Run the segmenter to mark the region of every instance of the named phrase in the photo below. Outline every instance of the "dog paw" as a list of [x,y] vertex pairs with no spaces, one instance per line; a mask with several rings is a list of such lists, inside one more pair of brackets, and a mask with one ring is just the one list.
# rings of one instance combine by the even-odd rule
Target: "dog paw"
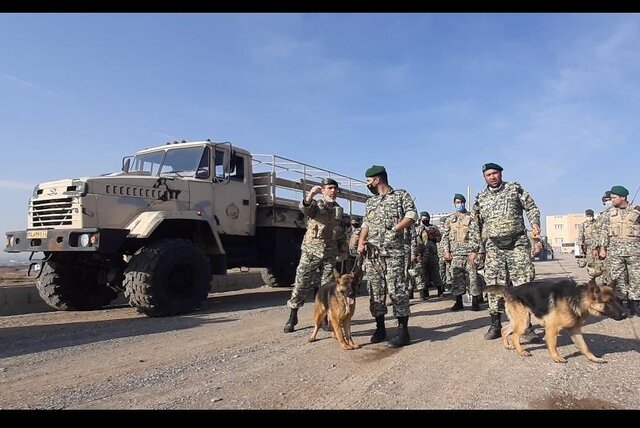
[[352,344],[351,347],[352,345],[352,349],[358,349],[361,347],[357,344]]
[[308,340],[309,343],[313,342],[317,340],[315,337],[309,337]]
[[590,360],[596,363],[601,364],[607,363],[607,361],[602,358],[596,357],[592,358],[590,358]]
[[567,363],[567,360],[561,357],[557,357],[559,358],[553,358],[553,360],[557,363]]
[[510,350],[516,349],[514,348],[516,347],[510,344],[508,344],[504,345],[505,349]]
[[527,357],[531,356],[531,353],[527,351],[521,351],[523,352],[518,352],[520,356]]

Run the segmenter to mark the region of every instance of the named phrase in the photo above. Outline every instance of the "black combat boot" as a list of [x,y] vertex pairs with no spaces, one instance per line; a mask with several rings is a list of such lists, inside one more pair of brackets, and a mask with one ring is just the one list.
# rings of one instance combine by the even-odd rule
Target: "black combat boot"
[[442,297],[444,292],[444,287],[442,286],[438,287],[437,288],[437,295],[438,297]]
[[371,343],[378,343],[386,339],[386,330],[385,326],[384,315],[380,315],[375,318],[376,322],[376,329],[370,340]]
[[481,310],[480,305],[482,299],[482,295],[478,295],[480,296],[472,296],[472,308],[471,306],[472,311],[479,311]]
[[640,310],[639,306],[638,305],[640,301],[636,300],[629,300],[631,299],[627,300],[627,305],[630,318],[631,317],[636,315],[640,315],[638,311]]
[[452,311],[458,311],[463,309],[464,308],[462,298],[463,300],[463,295],[460,295],[456,296],[456,301],[454,305],[449,309]]
[[525,343],[531,344],[542,343],[542,339],[536,334],[530,322],[528,326],[529,327],[527,327],[523,336],[522,337],[522,342]]
[[283,330],[285,333],[289,333],[294,331],[294,326],[297,325],[298,321],[297,314],[298,309],[296,308],[291,310],[289,318],[286,323]]
[[420,291],[421,299],[423,300],[427,300],[429,297],[429,292],[427,287],[426,286]]
[[501,337],[501,331],[502,327],[501,322],[501,313],[495,314],[490,314],[491,318],[491,324],[487,332],[484,336],[484,340],[493,340]]
[[408,331],[408,316],[403,317],[398,317],[398,335],[388,342],[388,346],[391,348],[395,348],[405,346],[410,344],[410,339]]

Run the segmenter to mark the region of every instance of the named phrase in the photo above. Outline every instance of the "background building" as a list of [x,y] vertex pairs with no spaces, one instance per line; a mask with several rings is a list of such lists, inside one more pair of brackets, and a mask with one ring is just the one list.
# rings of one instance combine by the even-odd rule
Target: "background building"
[[574,245],[577,239],[578,233],[578,226],[586,220],[584,212],[579,214],[571,214],[546,216],[546,234],[549,243],[556,252],[569,253],[573,254],[574,250]]

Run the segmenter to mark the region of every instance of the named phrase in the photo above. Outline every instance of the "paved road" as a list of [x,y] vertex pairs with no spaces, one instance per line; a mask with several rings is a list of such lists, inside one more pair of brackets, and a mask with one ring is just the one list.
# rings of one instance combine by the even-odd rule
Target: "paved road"
[[[502,348],[498,340],[486,341],[482,337],[488,326],[487,312],[450,312],[451,297],[413,302],[410,322],[411,346],[391,350],[384,345],[367,343],[374,329],[365,295],[358,298],[353,325],[355,341],[365,346],[358,350],[342,351],[328,333],[320,332],[318,342],[309,343],[312,304],[301,308],[299,330],[288,335],[282,332],[290,289],[261,288],[213,294],[198,313],[164,318],[145,318],[126,306],[91,312],[47,312],[0,317],[0,408],[47,409],[431,409],[640,409],[640,340],[640,317],[618,322],[608,319],[590,319],[583,331],[592,351],[608,360],[608,364],[593,364],[580,355],[565,333],[559,339],[559,352],[569,360],[565,365],[552,362],[543,344],[526,346],[534,354],[526,359]],[[535,263],[538,277],[572,275],[584,280],[573,259]],[[395,322],[390,315],[386,321],[391,334],[395,334]]]

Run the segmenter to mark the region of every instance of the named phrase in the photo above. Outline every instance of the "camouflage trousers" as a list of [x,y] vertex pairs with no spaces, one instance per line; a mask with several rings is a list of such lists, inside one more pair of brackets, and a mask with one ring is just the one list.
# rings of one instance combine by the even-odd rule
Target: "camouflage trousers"
[[420,291],[431,285],[434,287],[442,287],[442,281],[440,275],[438,257],[436,254],[423,255],[420,260],[421,264],[422,275],[420,278],[416,278],[416,290]]
[[[335,279],[333,272],[336,261],[337,251],[326,251],[322,257],[303,251],[296,272],[294,287],[292,291],[291,297],[287,302],[287,306],[292,309],[298,308],[304,305],[307,296],[311,290],[322,285],[334,283]],[[320,269],[320,274],[317,273]]]
[[451,286],[453,296],[463,295],[468,290],[472,296],[479,296],[482,292],[478,278],[477,270],[475,264],[468,259],[468,255],[453,255],[450,266],[451,266],[452,276],[452,288]]
[[446,261],[442,256],[439,256],[439,260],[438,264],[440,277],[445,289],[450,289],[452,284],[451,269],[451,263]]
[[[518,286],[529,282],[533,280],[535,276],[534,266],[530,256],[531,252],[531,246],[527,236],[523,234],[516,241],[513,249],[502,250],[498,248],[489,238],[486,242],[486,256],[484,268],[484,278],[487,286],[497,285],[500,286]],[[490,314],[504,313],[504,300],[502,297],[498,298],[489,292],[488,297]]]
[[636,300],[640,300],[640,255],[630,256],[617,256],[607,255],[609,272],[612,280],[617,280],[616,285],[616,294],[620,299]]
[[386,298],[388,293],[393,306],[393,312],[395,317],[402,317],[410,315],[409,303],[409,281],[407,277],[407,272],[409,261],[409,255],[407,251],[392,252],[387,249],[387,256],[372,260],[367,259],[365,263],[368,280],[367,285],[369,293],[370,303],[370,312],[374,318],[387,313]]

